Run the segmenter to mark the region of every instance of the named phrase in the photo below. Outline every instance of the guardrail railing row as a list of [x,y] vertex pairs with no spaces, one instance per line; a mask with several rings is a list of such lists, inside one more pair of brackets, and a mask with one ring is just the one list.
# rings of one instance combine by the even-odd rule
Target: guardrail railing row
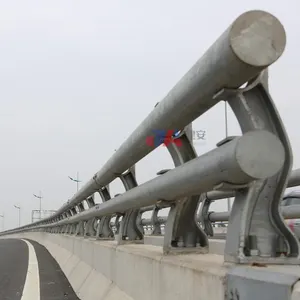
[[[136,129],[98,172],[63,206],[51,217],[28,225],[1,233],[3,235],[26,231],[42,231],[54,233],[68,234],[99,239],[116,239],[119,244],[130,242],[142,242],[145,234],[162,235],[164,240],[164,253],[188,253],[192,252],[207,253],[209,247],[208,236],[213,234],[212,221],[228,221],[225,255],[225,262],[245,263],[254,262],[299,264],[299,242],[285,224],[279,210],[279,205],[286,187],[299,184],[300,170],[291,173],[292,161],[292,153],[287,135],[279,115],[268,91],[267,80],[267,68],[275,62],[284,52],[286,41],[284,28],[276,18],[267,12],[259,11],[250,11],[240,15],[173,88],[162,101],[157,104],[148,116]],[[242,136],[228,138],[218,143],[216,148],[198,157],[190,137],[191,123],[221,101],[227,101],[235,114],[242,131]],[[174,163],[174,169],[160,171],[159,176],[140,185],[136,183],[135,164],[164,142]],[[226,197],[236,197],[230,213],[214,213],[209,211],[211,202]],[[109,193],[109,183],[120,177],[126,191],[113,197]],[[177,132],[172,136],[164,136],[157,141],[157,132]],[[169,208],[168,217],[159,217],[158,212],[164,208]],[[103,203],[95,204],[94,193],[99,193]],[[152,210],[151,219],[143,219],[142,214]],[[153,146],[146,142],[151,136],[156,142]],[[292,215],[291,210],[283,211],[284,215]],[[246,83],[245,89],[240,87]]]

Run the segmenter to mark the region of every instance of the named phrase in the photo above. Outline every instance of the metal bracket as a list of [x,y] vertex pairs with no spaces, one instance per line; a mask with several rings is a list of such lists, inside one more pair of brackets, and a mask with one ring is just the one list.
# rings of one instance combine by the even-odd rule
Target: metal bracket
[[293,287],[299,279],[299,276],[295,275],[300,273],[296,269],[293,273],[281,272],[264,267],[244,267],[240,266],[231,268],[226,276],[226,282],[225,295],[224,299],[229,300],[241,300],[239,299],[248,300],[260,299],[269,300],[291,300]]
[[[141,241],[143,238],[143,232],[141,232],[139,226],[137,226],[137,221],[139,213],[139,209],[131,209],[127,211],[126,211],[122,219],[118,234],[117,239],[118,244],[122,244],[129,241],[131,242],[136,241]],[[126,191],[127,191],[137,186],[134,169],[129,169],[129,170],[119,176],[124,186]]]
[[85,239],[87,237],[92,237],[96,236],[96,231],[94,225],[96,221],[96,218],[91,218],[93,219],[88,220],[85,225],[84,231],[84,235]]
[[67,228],[67,223],[66,225],[62,225],[60,229],[59,233],[64,234],[66,232]]
[[[111,218],[111,216],[104,216],[100,218],[96,229],[96,239],[112,239],[114,236],[114,234],[110,226]],[[107,186],[99,190],[98,192],[103,202],[109,201],[111,198],[109,191]]]
[[109,201],[111,198],[109,191],[107,187],[102,187],[104,188],[101,188],[98,192],[103,202]]
[[68,228],[69,232],[66,234],[73,235],[75,233],[76,229],[76,224],[68,224],[69,226],[69,230]]
[[87,204],[89,208],[91,208],[95,206],[94,195],[93,193],[93,195],[87,198],[86,201]]
[[[201,228],[196,219],[196,215],[200,199],[200,195],[195,195],[190,197],[185,197],[172,203],[165,227],[164,243],[163,250],[165,254],[170,253],[186,253],[193,252],[208,253],[208,237],[202,228]],[[184,163],[197,157],[197,154],[190,140],[186,134],[186,130],[185,129],[175,138],[180,140],[180,143],[168,143],[167,148],[173,160],[175,167],[184,164]]]
[[209,219],[209,209],[210,205],[213,201],[208,198],[206,194],[201,197],[205,199],[203,199],[200,204],[199,216],[200,222],[204,231],[207,235],[212,237],[214,234],[213,227],[210,220]]
[[72,235],[73,224],[68,224],[68,226],[66,234],[71,235]]
[[76,234],[75,233],[77,228],[77,224],[76,223],[72,223],[71,225],[70,223],[70,235]]
[[[262,73],[248,84],[246,88],[233,90],[229,89],[225,89],[216,94],[215,98],[227,100],[236,116],[241,128],[243,134],[252,130],[267,130],[277,136],[283,145],[285,150],[285,163],[281,171],[276,175],[266,180],[258,180],[254,182],[248,187],[243,189],[237,190],[235,199],[230,216],[225,249],[225,261],[230,262],[243,263],[256,262],[282,264],[300,264],[299,249],[299,243],[296,237],[285,224],[283,219],[279,211],[279,207],[288,179],[292,166],[292,153],[288,137],[279,115],[271,97],[265,87],[266,83],[262,79],[265,75]],[[287,250],[286,256],[281,255]],[[285,247],[281,246],[285,243]]]
[[144,228],[142,224],[142,218],[143,210],[141,209],[140,208],[136,219],[136,225],[138,229],[143,235],[143,237],[145,233]]
[[96,238],[97,240],[102,239],[113,239],[114,235],[113,231],[111,228],[110,223],[111,217],[109,216],[105,216],[100,218],[98,223],[97,225],[96,234]]
[[151,221],[153,228],[152,233],[151,231],[151,235],[161,235],[161,226],[158,219],[158,213],[160,209],[159,207],[155,206],[152,212]]
[[120,220],[123,216],[123,214],[117,214],[115,220],[114,224],[115,230],[115,235],[119,235],[121,221]]
[[79,221],[79,223],[77,223],[75,234],[77,236],[82,236],[84,235],[85,227],[85,222],[83,221]]
[[172,169],[163,169],[162,171],[161,169],[158,173],[157,171],[157,175],[162,175],[166,173]]
[[217,147],[219,147],[229,142],[238,137],[240,136],[229,136],[225,138],[221,140],[221,141],[216,144]]
[[85,209],[83,203],[80,203],[77,205],[79,212],[83,212]]
[[63,233],[66,234],[70,234],[71,226],[70,224],[66,224],[66,225],[65,229]]

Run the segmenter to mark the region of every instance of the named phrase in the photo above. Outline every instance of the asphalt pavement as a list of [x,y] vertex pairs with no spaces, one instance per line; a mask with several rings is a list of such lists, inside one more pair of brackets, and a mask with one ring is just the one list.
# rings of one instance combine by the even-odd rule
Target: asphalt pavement
[[45,247],[34,241],[29,240],[7,239],[0,239],[0,300],[79,300],[72,288],[68,280],[55,260]]
[[20,300],[24,286],[27,272],[28,262],[28,249],[27,244],[20,240],[8,239],[0,239],[0,300]]

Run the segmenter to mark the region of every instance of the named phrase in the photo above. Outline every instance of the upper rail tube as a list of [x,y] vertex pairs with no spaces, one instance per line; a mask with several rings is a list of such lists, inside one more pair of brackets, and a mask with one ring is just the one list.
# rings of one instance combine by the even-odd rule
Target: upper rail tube
[[282,25],[277,18],[267,12],[255,10],[247,12],[239,16],[185,75],[136,129],[105,164],[100,171],[81,188],[65,206],[61,207],[53,217],[58,216],[63,212],[84,200],[93,193],[105,186],[149,153],[155,149],[146,144],[146,137],[154,135],[153,130],[180,130],[214,106],[219,100],[212,97],[223,88],[237,88],[257,75],[264,69],[275,62],[283,53],[286,43],[286,35]]

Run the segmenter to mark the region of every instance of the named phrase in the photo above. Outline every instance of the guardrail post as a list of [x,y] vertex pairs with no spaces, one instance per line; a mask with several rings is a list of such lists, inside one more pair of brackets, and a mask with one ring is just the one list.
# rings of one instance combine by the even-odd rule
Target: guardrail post
[[211,221],[209,219],[209,210],[210,204],[213,202],[207,196],[207,194],[206,193],[204,197],[203,195],[203,200],[201,201],[199,213],[199,220],[202,226],[204,231],[207,235],[212,237],[214,234],[214,233]]
[[65,234],[69,234],[70,230],[70,226],[72,226],[70,224],[66,224],[64,227],[64,231],[61,233]]
[[[96,236],[95,222],[98,220],[95,218],[91,218],[93,219],[90,219],[85,222],[84,231],[84,238]],[[85,200],[88,206],[88,208],[91,208],[95,206],[94,198],[94,194],[93,194]],[[84,208],[83,204],[82,202],[82,207]]]
[[[139,226],[137,226],[137,221],[139,214],[140,209],[130,209],[124,213],[117,236],[116,235],[118,244],[121,244],[127,241],[130,242],[143,240],[143,232],[141,232]],[[135,175],[135,166],[134,166],[128,170],[124,173],[119,176],[124,186],[126,191],[127,191],[137,186],[137,183]]]
[[83,221],[79,221],[79,223],[77,223],[76,228],[75,235],[78,236],[83,236],[84,234],[85,222]]
[[124,214],[119,213],[117,214],[116,215],[114,223],[115,230],[114,234],[117,235],[119,235],[120,229],[121,221],[124,215]]
[[81,212],[85,210],[84,207],[83,203],[79,203],[77,206],[79,210],[79,212]]
[[92,218],[92,219],[87,220],[84,228],[84,236],[85,238],[89,237],[93,237],[97,235],[96,234],[95,224],[97,220],[96,218]]
[[[225,260],[229,262],[246,263],[258,261],[263,263],[290,264],[299,264],[299,243],[296,237],[288,228],[285,224],[282,217],[279,212],[279,205],[286,187],[292,164],[292,152],[290,146],[289,140],[279,115],[269,93],[265,88],[266,82],[262,83],[262,73],[248,84],[244,89],[225,89],[216,94],[215,98],[222,99],[228,101],[237,118],[243,133],[253,130],[266,130],[273,133],[280,139],[285,151],[285,162],[280,172],[276,175],[265,180],[258,180],[254,182],[248,187],[237,190],[235,199],[229,220],[225,252]],[[285,243],[285,247],[280,246]],[[255,145],[248,146],[254,147]]]
[[71,223],[70,233],[71,235],[76,234],[77,228],[78,223],[77,225],[77,223],[73,223],[72,225]]
[[[104,216],[100,218],[97,225],[96,232],[96,239],[112,239],[114,235],[114,234],[110,226],[111,216]],[[99,190],[98,192],[103,202],[109,201],[111,198],[109,191],[107,186]],[[94,223],[98,220],[98,218],[97,217]]]
[[[164,253],[181,252],[186,252],[195,251],[204,253],[208,252],[208,238],[206,234],[199,225],[196,219],[196,215],[198,206],[199,205],[200,195],[195,195],[183,198],[178,201],[173,202],[170,209],[165,227],[165,232],[163,249]],[[196,158],[197,154],[189,138],[186,133],[186,127],[176,138],[175,136],[176,142],[168,143],[167,148],[173,160],[175,167],[179,166],[190,160]]]
[[160,209],[159,207],[155,206],[152,212],[151,221],[153,228],[151,234],[152,235],[161,235],[161,226],[158,219],[158,213]]
[[72,224],[68,224],[68,228],[66,234],[72,235],[74,232],[73,231],[74,225]]
[[143,237],[145,233],[144,228],[142,224],[142,218],[143,210],[141,209],[139,209],[139,211],[137,215],[136,221],[136,225],[138,229],[143,235]]
[[94,193],[92,196],[87,198],[86,201],[89,208],[91,208],[95,206],[94,195]]

